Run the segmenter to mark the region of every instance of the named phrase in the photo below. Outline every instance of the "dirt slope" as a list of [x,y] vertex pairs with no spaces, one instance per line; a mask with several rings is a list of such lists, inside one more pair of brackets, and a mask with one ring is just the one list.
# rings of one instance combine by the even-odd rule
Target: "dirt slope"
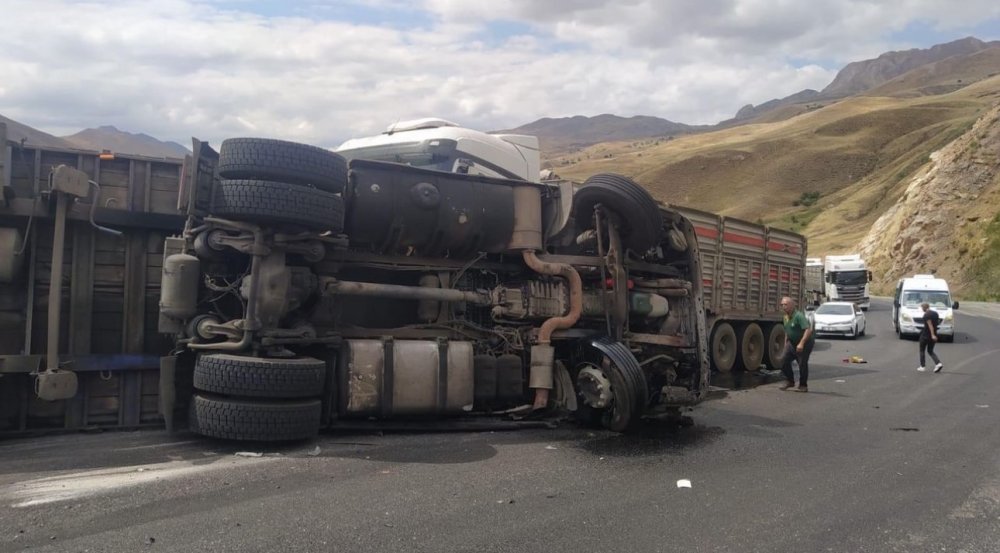
[[[648,188],[658,199],[796,230],[809,236],[811,255],[855,252],[878,218],[902,198],[914,176],[926,171],[933,154],[967,133],[977,121],[1000,100],[1000,75],[984,79],[946,94],[927,95],[924,79],[912,79],[924,92],[910,93],[896,90],[893,96],[857,96],[799,113],[785,120],[747,125],[704,134],[684,136],[671,140],[647,140],[599,144],[579,152],[550,160],[555,171],[562,177],[581,181],[594,173],[611,171],[629,175]],[[879,278],[888,283],[910,268],[890,263],[878,265]],[[988,221],[987,212],[996,208],[984,203],[982,221]],[[986,226],[969,230],[981,239]],[[973,291],[975,278],[969,277],[968,290]]]
[[1000,298],[1000,229],[1000,103],[980,116],[972,128],[950,144],[932,154],[930,162],[908,181],[902,196],[881,215],[861,242],[860,248],[870,261],[883,291],[891,288],[898,276],[933,272],[949,281],[954,289],[970,297]]

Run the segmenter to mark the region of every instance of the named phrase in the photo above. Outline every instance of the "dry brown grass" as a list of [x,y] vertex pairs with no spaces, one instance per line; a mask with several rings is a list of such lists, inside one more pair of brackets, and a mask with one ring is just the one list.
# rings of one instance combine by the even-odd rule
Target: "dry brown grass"
[[[916,88],[907,89],[899,82],[886,89],[895,95],[852,97],[817,109],[789,106],[763,122],[659,142],[649,140],[601,144],[549,160],[562,177],[581,181],[597,172],[616,172],[632,176],[660,200],[781,226],[803,232],[810,238],[810,254],[842,253],[852,249],[878,216],[899,197],[908,179],[925,165],[930,154],[966,131],[985,108],[1000,100],[1000,76],[979,79],[976,83],[946,94],[927,96],[925,91],[943,78],[952,79],[952,75],[916,79],[910,72],[907,77]],[[804,192],[819,192],[820,199],[812,206],[794,205]],[[983,68],[993,58],[983,55]],[[981,66],[974,69],[985,75]]]

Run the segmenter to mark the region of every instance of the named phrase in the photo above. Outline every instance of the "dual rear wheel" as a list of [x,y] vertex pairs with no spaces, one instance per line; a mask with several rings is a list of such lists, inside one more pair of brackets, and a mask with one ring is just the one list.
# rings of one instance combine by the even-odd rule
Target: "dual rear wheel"
[[719,372],[729,372],[735,369],[751,372],[758,370],[762,364],[770,369],[780,368],[783,359],[785,335],[782,325],[776,324],[761,325],[755,322],[734,324],[723,320],[714,326],[710,343],[710,353],[713,365]]
[[257,441],[277,441],[306,439],[317,435],[321,422],[322,405],[320,399],[326,378],[326,366],[323,361],[308,357],[274,359],[217,353],[202,353],[196,360],[194,376],[195,393],[189,410],[189,425],[192,431],[206,436],[225,439]]

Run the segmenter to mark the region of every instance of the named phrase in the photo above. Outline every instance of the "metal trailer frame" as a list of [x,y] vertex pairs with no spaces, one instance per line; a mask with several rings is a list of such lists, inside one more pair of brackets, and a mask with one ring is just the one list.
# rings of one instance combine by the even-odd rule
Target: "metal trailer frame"
[[[163,237],[182,231],[185,218],[176,206],[185,160],[101,153],[94,151],[53,148],[6,140],[4,125],[0,127],[3,201],[0,205],[0,227],[16,227],[26,239],[20,276],[11,283],[0,283],[0,416],[0,436],[47,430],[98,427],[133,427],[162,424],[158,410],[160,356],[170,350],[170,340],[156,332]],[[33,374],[47,367],[59,367],[76,372],[80,384],[77,393],[67,400],[49,402],[36,398]],[[61,164],[79,170],[101,187],[92,212],[93,190],[84,198],[50,190],[50,172]],[[57,232],[58,204],[64,204],[65,235]],[[121,231],[120,237],[94,229],[92,222]],[[51,265],[63,256],[61,271]],[[50,336],[59,342],[50,348]],[[51,276],[59,280],[53,290]],[[54,361],[49,350],[58,352]]]

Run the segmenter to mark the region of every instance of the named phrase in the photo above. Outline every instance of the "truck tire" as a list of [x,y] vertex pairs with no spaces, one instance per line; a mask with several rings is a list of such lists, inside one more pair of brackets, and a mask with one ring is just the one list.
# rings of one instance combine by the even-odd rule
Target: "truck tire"
[[738,341],[736,333],[732,325],[727,322],[721,322],[715,325],[711,340],[711,355],[712,361],[719,372],[730,372],[736,364],[738,353]]
[[344,204],[341,196],[307,187],[286,183],[262,180],[243,179],[239,180],[222,180],[216,185],[213,201],[212,214],[220,217],[257,223],[338,233],[343,230],[344,216]]
[[195,364],[194,377],[194,387],[198,390],[225,395],[265,398],[295,398],[318,397],[323,391],[327,367],[323,361],[308,357],[289,359],[277,359],[242,356],[216,353],[199,355]]
[[595,205],[600,204],[619,215],[621,221],[620,234],[624,246],[637,252],[643,252],[658,244],[663,236],[663,221],[658,204],[647,191],[628,177],[611,173],[603,173],[590,176],[575,193],[573,199],[573,213],[579,230],[592,228],[592,214]]
[[742,367],[745,371],[752,372],[757,371],[762,363],[765,353],[765,340],[763,332],[760,326],[756,323],[751,322],[743,326],[740,330],[739,353],[739,357],[737,365]]
[[771,370],[780,369],[783,365],[785,350],[785,345],[786,337],[783,325],[779,323],[770,324],[766,331],[767,339],[766,343],[764,361],[765,367]]
[[258,138],[233,138],[222,141],[220,148],[218,166],[219,176],[228,179],[251,179],[270,180],[295,184],[310,185],[320,190],[333,193],[340,193],[346,185],[348,177],[347,164],[344,157],[334,152],[310,145],[279,140]]
[[609,406],[597,408],[588,405],[584,396],[578,392],[577,408],[575,414],[577,421],[585,426],[602,427],[615,432],[625,432],[635,427],[644,413],[649,400],[649,394],[643,369],[630,351],[622,344],[607,337],[600,337],[591,342],[591,354],[587,356],[591,366],[599,369],[610,384],[612,399]]
[[319,399],[288,401],[249,401],[193,394],[189,415],[189,426],[191,431],[209,437],[234,440],[253,441],[280,441],[308,439],[317,435],[320,426],[322,405]]

